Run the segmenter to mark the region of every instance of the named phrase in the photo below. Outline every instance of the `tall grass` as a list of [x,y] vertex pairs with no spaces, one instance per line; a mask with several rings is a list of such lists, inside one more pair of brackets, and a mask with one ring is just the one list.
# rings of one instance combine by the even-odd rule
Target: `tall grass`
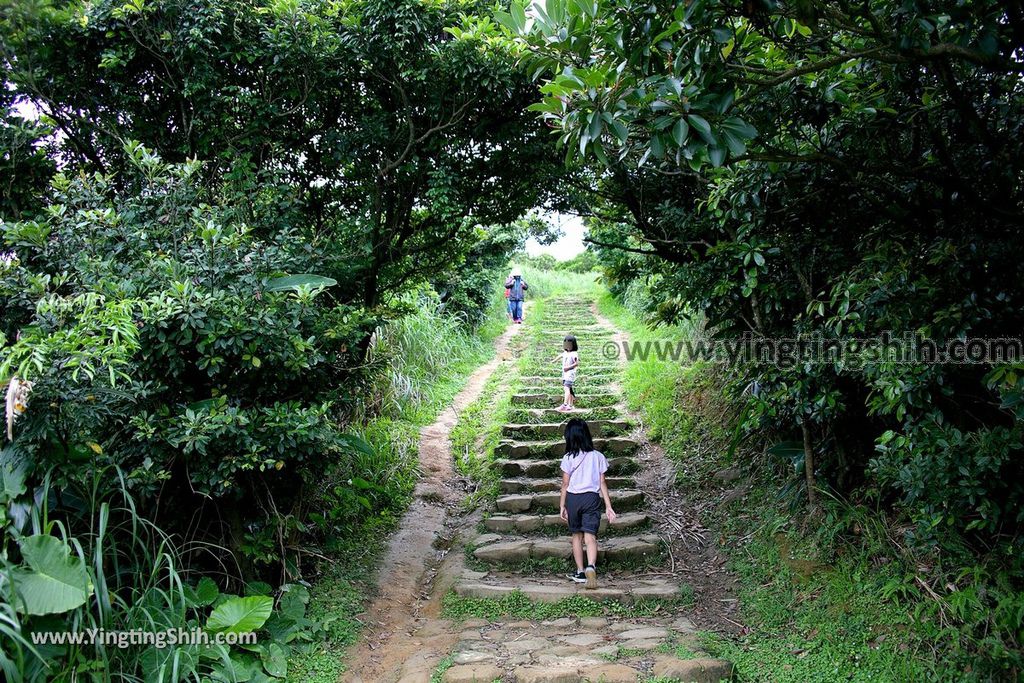
[[[110,633],[127,631],[157,633],[179,629],[187,631],[203,624],[212,602],[198,599],[185,570],[183,546],[138,512],[122,472],[113,467],[95,471],[90,482],[66,485],[58,491],[47,476],[41,487],[41,495],[28,505],[25,529],[7,529],[11,536],[46,535],[58,538],[87,574],[92,593],[80,607],[44,616],[28,616],[15,607],[22,603],[14,593],[15,575],[20,569],[13,564],[13,546],[6,549],[0,576],[0,633],[0,669],[9,683],[88,680],[121,682],[207,680],[211,674],[223,674],[223,662],[239,653],[227,647],[211,648],[195,644],[176,643],[160,648],[148,644],[124,648],[100,641],[33,647],[30,632],[85,632],[96,629]],[[219,549],[209,557],[221,556],[225,549]],[[60,575],[52,579],[56,587],[60,584]],[[191,548],[200,552],[213,549]]]
[[598,280],[599,276],[598,272],[582,273],[536,269],[528,264],[521,266],[524,279],[528,285],[527,300],[535,300],[569,294],[579,294],[597,296],[603,289]]

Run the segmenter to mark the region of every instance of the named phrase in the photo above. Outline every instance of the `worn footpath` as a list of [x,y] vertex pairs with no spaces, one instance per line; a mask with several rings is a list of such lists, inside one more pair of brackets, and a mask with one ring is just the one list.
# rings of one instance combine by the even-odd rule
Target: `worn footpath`
[[[352,681],[569,683],[579,681],[636,683],[650,680],[713,683],[732,678],[732,664],[705,655],[696,635],[693,588],[676,572],[679,522],[664,519],[666,506],[657,493],[670,489],[671,470],[657,449],[648,448],[633,416],[624,408],[619,384],[622,369],[617,361],[603,360],[599,351],[607,341],[622,341],[624,336],[598,315],[590,300],[567,297],[545,301],[540,317],[528,317],[517,344],[520,358],[496,369],[509,375],[511,400],[491,464],[496,471],[497,495],[480,511],[468,514],[449,506],[447,518],[434,529],[434,546],[444,555],[410,601],[419,604],[402,624],[401,642],[379,643],[378,666],[364,667],[358,658],[347,679]],[[599,588],[591,591],[564,576],[573,568],[565,523],[557,516],[564,423],[571,415],[587,419],[597,447],[609,459],[608,484],[618,517],[612,525],[603,517],[599,548]],[[559,367],[554,361],[566,333],[579,337],[581,366],[577,387],[578,407],[570,416],[553,409],[561,403]],[[460,495],[453,476],[441,500]],[[546,618],[525,619],[523,613]]]

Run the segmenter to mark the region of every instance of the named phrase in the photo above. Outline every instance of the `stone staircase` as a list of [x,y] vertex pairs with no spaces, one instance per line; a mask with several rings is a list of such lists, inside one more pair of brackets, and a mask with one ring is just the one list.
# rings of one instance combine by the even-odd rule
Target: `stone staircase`
[[[556,603],[569,598],[585,598],[600,604],[585,609],[592,615],[576,613],[581,603],[572,604],[570,615],[548,620],[470,619],[451,625],[458,639],[439,675],[409,666],[400,683],[524,683],[635,683],[646,682],[718,683],[732,679],[732,664],[705,655],[680,587],[668,570],[670,564],[647,508],[649,500],[636,479],[650,456],[641,448],[643,437],[623,407],[619,387],[622,367],[601,358],[601,347],[615,337],[615,331],[601,324],[587,300],[565,298],[545,301],[540,316],[528,316],[523,331],[531,338],[520,360],[520,373],[509,385],[516,387],[493,459],[498,493],[477,529],[462,534],[466,548],[466,568],[452,586],[455,593],[464,597],[500,599],[517,593],[534,602]],[[603,516],[599,538],[599,587],[591,591],[564,576],[574,570],[568,530],[558,514],[562,436],[569,415],[553,409],[561,403],[559,366],[553,360],[568,332],[579,338],[581,365],[577,389],[579,408],[572,415],[588,420],[597,447],[610,459],[606,479],[618,517],[612,524]],[[427,629],[414,633],[415,645],[430,637]]]
[[[596,321],[588,300],[567,298],[546,300],[541,320],[529,320],[528,341],[520,361],[520,374],[492,465],[499,475],[497,499],[483,521],[480,534],[468,540],[474,565],[454,586],[454,592],[465,597],[498,598],[518,590],[533,600],[555,602],[571,596],[630,604],[640,600],[674,601],[679,595],[679,584],[651,574],[665,560],[661,539],[652,530],[643,491],[637,489],[634,475],[642,468],[638,456],[641,438],[623,405],[619,385],[623,366],[602,357],[601,348],[615,338],[616,331]],[[562,435],[569,417],[587,419],[596,446],[608,459],[607,483],[618,518],[612,523],[602,516],[598,553],[599,589],[589,590],[566,579],[565,574],[574,570],[566,524],[558,515],[561,458],[565,451]],[[561,403],[559,358],[562,338],[567,334],[578,336],[581,364],[576,388],[578,409],[570,415],[554,410]]]

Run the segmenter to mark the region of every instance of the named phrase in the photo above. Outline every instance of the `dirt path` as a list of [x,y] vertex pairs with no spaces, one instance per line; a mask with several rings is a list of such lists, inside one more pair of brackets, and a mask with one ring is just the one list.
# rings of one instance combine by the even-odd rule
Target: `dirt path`
[[[449,513],[458,506],[463,494],[452,486],[457,477],[454,471],[449,437],[461,411],[479,397],[487,380],[501,364],[511,360],[510,343],[521,327],[511,324],[495,342],[496,354],[492,360],[478,368],[435,422],[421,430],[418,448],[421,478],[414,492],[414,499],[388,544],[377,579],[380,591],[361,618],[367,627],[341,680],[348,683],[382,683],[398,681],[403,677],[403,669],[432,668],[434,663],[457,639],[457,635],[447,633],[445,629],[424,628],[425,617],[436,616],[440,605],[430,597],[443,595],[447,587],[434,585],[457,531]],[[422,659],[422,667],[415,666],[416,659]]]

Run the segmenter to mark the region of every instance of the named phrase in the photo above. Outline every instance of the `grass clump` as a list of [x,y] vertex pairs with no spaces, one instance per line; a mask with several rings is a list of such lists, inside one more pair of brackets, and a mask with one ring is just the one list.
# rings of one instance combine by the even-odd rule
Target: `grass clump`
[[579,595],[570,596],[553,603],[534,601],[519,590],[499,598],[473,598],[460,596],[452,591],[444,597],[442,604],[442,617],[458,621],[473,618],[481,618],[494,621],[504,618],[535,620],[547,620],[564,617],[613,616],[624,618],[637,618],[669,613],[680,606],[678,602],[652,599],[644,599],[628,605],[612,601],[598,602]]

